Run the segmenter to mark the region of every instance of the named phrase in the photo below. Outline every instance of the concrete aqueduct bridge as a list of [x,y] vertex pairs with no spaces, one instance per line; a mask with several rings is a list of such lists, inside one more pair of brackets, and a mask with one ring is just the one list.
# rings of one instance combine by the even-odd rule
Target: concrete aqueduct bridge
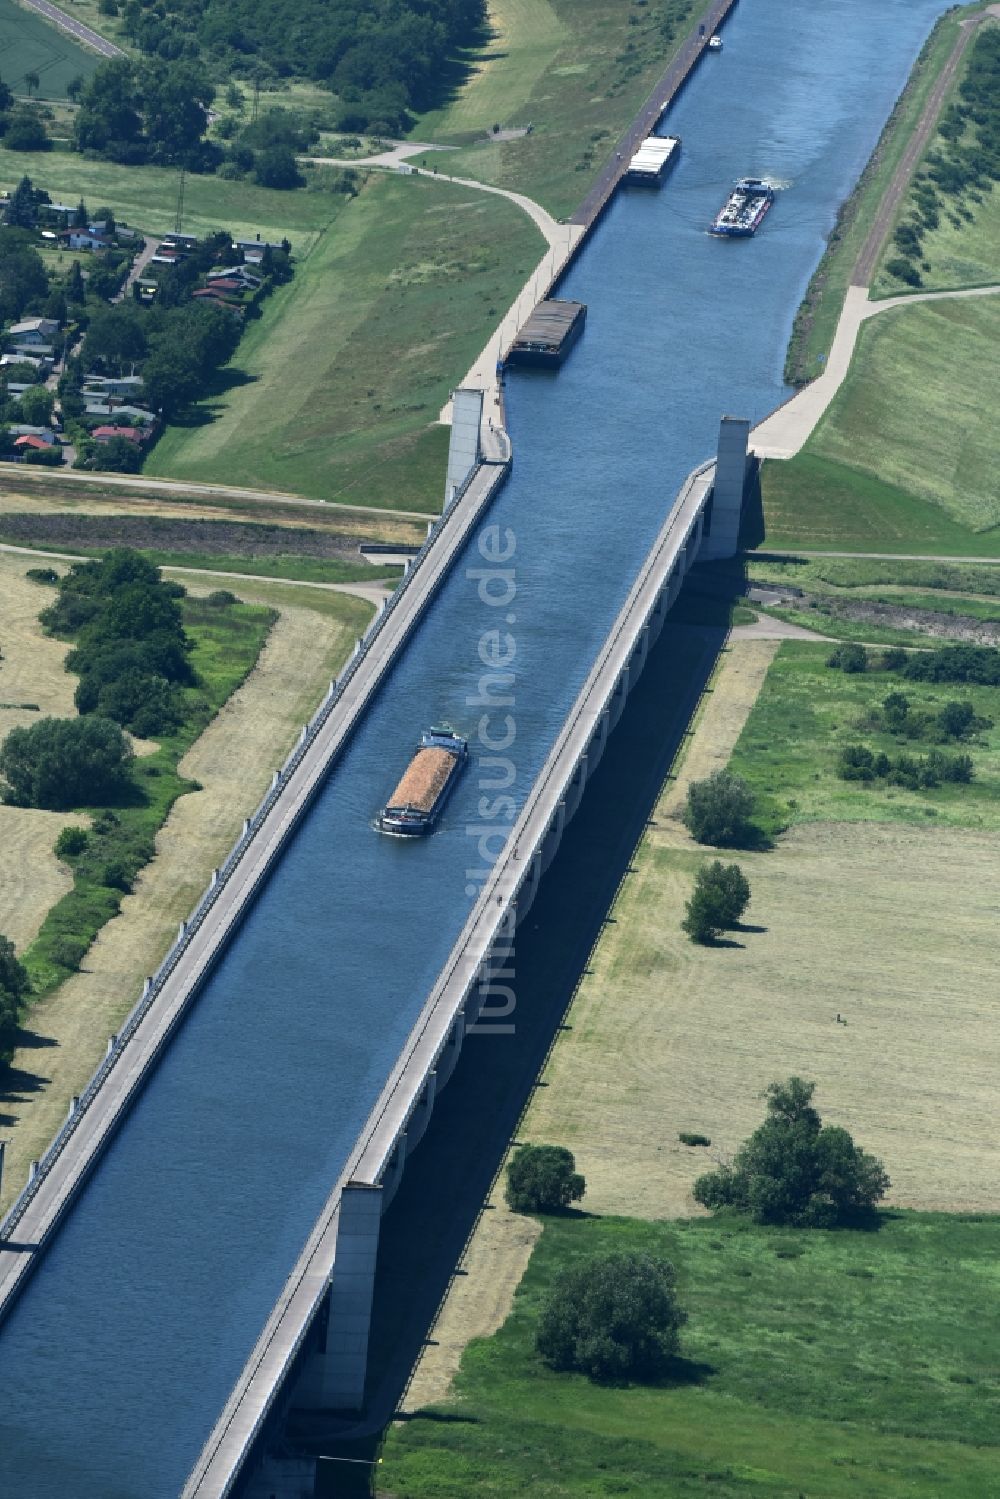
[[[301,1410],[360,1410],[363,1400],[380,1219],[400,1181],[407,1158],[426,1130],[436,1096],[456,1067],[466,1031],[485,1020],[496,1026],[510,1008],[491,1002],[505,991],[502,982],[515,927],[526,915],[595,768],[692,563],[735,555],[747,474],[749,421],[723,416],[717,460],[700,466],[686,480],[630,591],[460,935],[235,1386],[184,1488],[183,1499],[222,1499],[232,1493],[267,1418],[291,1374],[296,1380],[290,1403]],[[281,1474],[270,1464],[260,1494],[311,1492],[297,1487],[281,1488]]]

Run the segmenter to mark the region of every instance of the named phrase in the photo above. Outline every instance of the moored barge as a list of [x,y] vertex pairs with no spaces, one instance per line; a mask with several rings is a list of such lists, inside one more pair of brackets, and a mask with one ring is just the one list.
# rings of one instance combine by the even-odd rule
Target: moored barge
[[467,741],[447,728],[432,728],[422,734],[420,743],[408,767],[378,818],[378,826],[381,831],[396,836],[420,836],[432,830],[460,774],[468,754]]
[[775,191],[771,183],[765,180],[747,177],[739,180],[723,208],[709,228],[709,232],[715,235],[729,237],[748,237],[754,234],[774,201]]
[[562,364],[570,349],[583,332],[587,310],[586,304],[562,299],[551,298],[539,303],[519,331],[507,354],[507,363],[555,369]]
[[644,141],[626,168],[623,179],[626,183],[653,186],[661,184],[667,172],[675,163],[682,143],[678,137],[653,135]]

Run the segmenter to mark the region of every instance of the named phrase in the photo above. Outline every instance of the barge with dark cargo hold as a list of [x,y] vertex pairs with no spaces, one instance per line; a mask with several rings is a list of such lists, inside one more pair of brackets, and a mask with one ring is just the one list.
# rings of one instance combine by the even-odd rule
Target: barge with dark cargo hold
[[519,331],[507,354],[507,363],[547,368],[558,368],[583,331],[587,310],[586,304],[573,301],[551,298],[539,303]]
[[748,237],[754,234],[774,201],[775,191],[771,183],[765,180],[747,177],[739,180],[729,198],[709,229],[710,234],[727,237]]
[[468,751],[467,742],[448,728],[438,727],[424,732],[414,756],[378,819],[378,826],[383,832],[397,836],[418,836],[431,831],[438,818],[467,758]]

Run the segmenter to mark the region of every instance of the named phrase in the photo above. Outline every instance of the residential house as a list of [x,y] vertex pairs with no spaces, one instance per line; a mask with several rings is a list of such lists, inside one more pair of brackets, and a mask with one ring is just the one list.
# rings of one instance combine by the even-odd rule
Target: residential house
[[61,231],[59,238],[69,250],[86,250],[94,252],[106,250],[114,247],[114,240],[103,232],[96,232],[88,228],[76,228],[72,227]]
[[34,434],[26,434],[15,438],[13,445],[15,451],[22,453],[26,450],[49,451],[55,447],[54,437],[47,438]]
[[140,375],[118,376],[104,376],[92,374],[84,377],[83,388],[83,396],[93,395],[99,398],[106,398],[110,396],[127,397],[138,394],[141,390],[143,382]]
[[207,273],[207,281],[210,286],[221,280],[234,280],[240,283],[243,288],[254,290],[258,290],[263,283],[262,278],[250,271],[243,265],[239,265],[211,270]]
[[85,399],[85,415],[90,416],[112,416],[130,419],[132,423],[155,425],[157,418],[155,413],[147,409],[117,401],[106,401]]
[[0,370],[14,366],[26,365],[46,373],[52,366],[52,360],[48,357],[39,357],[37,351],[30,355],[21,350],[4,353],[0,358]]
[[24,424],[12,424],[8,429],[9,435],[13,437],[32,436],[41,438],[48,446],[55,443],[55,433],[53,429],[36,425]]
[[50,345],[60,326],[58,320],[44,317],[36,317],[15,323],[8,331],[7,337],[19,346],[38,345]]
[[103,445],[115,438],[123,438],[139,446],[147,441],[151,434],[150,430],[127,426],[102,425],[92,431],[91,436],[94,440]]
[[161,248],[172,248],[186,254],[196,248],[198,241],[195,235],[172,232],[163,236]]

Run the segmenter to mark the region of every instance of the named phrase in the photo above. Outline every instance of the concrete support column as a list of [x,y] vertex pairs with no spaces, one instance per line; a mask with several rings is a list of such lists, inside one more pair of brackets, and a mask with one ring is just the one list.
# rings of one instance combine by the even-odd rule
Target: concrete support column
[[606,707],[602,713],[594,733],[587,746],[588,777],[593,774],[603,755],[610,729],[615,721],[612,715],[611,707]]
[[422,1137],[425,1132],[433,1110],[436,1095],[437,1079],[437,1072],[433,1070],[428,1073],[424,1089],[418,1102],[407,1123],[406,1129],[407,1139],[407,1151],[412,1150]]
[[461,1051],[465,1033],[465,1016],[463,1011],[457,1016],[447,1041],[438,1059],[436,1067],[437,1089],[442,1088],[450,1078],[455,1068]]
[[574,774],[571,778],[566,793],[566,819],[567,823],[575,814],[581,801],[590,770],[589,756],[585,754],[581,759]]
[[383,1199],[383,1188],[365,1183],[349,1182],[343,1189],[339,1213],[336,1254],[329,1295],[329,1311],[324,1350],[317,1355],[303,1383],[302,1396],[297,1403],[308,1409],[339,1410],[359,1410],[363,1403],[373,1291]]
[[535,854],[527,876],[517,893],[516,902],[517,909],[516,918],[519,923],[530,909],[536,894],[540,880],[542,865],[540,851]]
[[644,668],[648,654],[650,634],[648,625],[642,629],[635,649],[629,663],[628,684],[628,691],[632,690],[639,678]]
[[567,817],[567,810],[565,798],[559,800],[555,816],[550,825],[542,844],[542,857],[541,868],[543,872],[548,868],[555,856],[560,845]]
[[741,518],[746,481],[750,422],[746,419],[723,416],[720,425],[718,455],[712,500],[710,531],[702,540],[700,556],[704,560],[717,560],[734,556],[738,550]]
[[609,701],[608,708],[609,730],[615,728],[623,713],[629,690],[629,675],[627,668],[618,680]]

